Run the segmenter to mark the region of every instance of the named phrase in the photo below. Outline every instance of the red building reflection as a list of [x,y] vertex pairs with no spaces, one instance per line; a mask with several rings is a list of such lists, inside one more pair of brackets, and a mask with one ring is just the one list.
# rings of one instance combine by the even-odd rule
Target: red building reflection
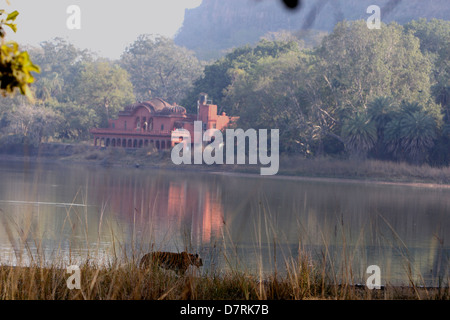
[[138,176],[134,174],[127,175],[119,174],[95,174],[90,177],[90,185],[103,185],[103,188],[97,188],[89,192],[90,196],[94,196],[97,203],[102,203],[120,219],[126,224],[133,225],[139,229],[145,230],[144,226],[150,226],[155,233],[169,237],[189,237],[189,241],[193,245],[208,244],[220,235],[224,214],[221,199],[221,188],[219,184],[207,185],[201,179],[170,179],[164,174]]

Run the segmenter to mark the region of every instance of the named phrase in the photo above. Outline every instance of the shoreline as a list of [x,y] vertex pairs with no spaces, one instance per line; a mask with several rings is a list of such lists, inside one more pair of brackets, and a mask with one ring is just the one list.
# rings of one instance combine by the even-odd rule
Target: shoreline
[[383,185],[402,186],[406,186],[422,188],[435,188],[450,189],[450,184],[443,184],[420,182],[398,182],[377,180],[365,179],[357,180],[359,179],[343,178],[321,177],[315,177],[288,175],[262,176],[255,174],[232,172],[210,172],[213,174],[254,178],[280,179],[284,180],[297,181],[324,182],[325,183],[345,183],[360,184]]
[[66,158],[50,157],[23,156],[3,154],[0,154],[0,161],[7,162],[13,162],[18,161],[39,164],[52,164],[71,165],[108,168],[109,167],[142,170],[142,169],[159,170],[171,170],[189,172],[199,172],[222,176],[263,179],[314,182],[331,183],[342,183],[361,184],[414,187],[417,188],[442,189],[450,189],[450,183],[441,183],[426,181],[418,181],[411,176],[409,180],[394,181],[380,177],[377,178],[373,177],[368,178],[366,177],[340,177],[323,175],[323,177],[313,173],[303,175],[297,174],[290,174],[281,170],[276,175],[268,176],[261,176],[260,174],[247,169],[239,169],[238,165],[215,165],[211,166],[203,165],[176,165],[169,163],[141,163],[137,160],[135,164],[113,161],[105,165],[102,160],[86,160]]
[[[102,163],[103,159],[87,160],[64,159],[53,157],[32,157],[8,156],[0,155],[0,160],[6,164],[6,172],[8,168],[8,163],[18,163],[17,170],[29,167],[39,169],[40,164],[47,166],[55,165],[63,168],[67,166],[75,166],[97,168],[101,170],[111,168],[123,168],[139,174],[144,173],[148,170],[174,170],[195,173],[206,173],[216,176],[225,176],[242,178],[271,179],[276,179],[288,181],[313,181],[327,183],[346,183],[370,185],[396,185],[425,188],[436,188],[449,189],[450,185],[429,183],[384,181],[364,179],[355,179],[297,176],[280,174],[272,176],[262,176],[257,173],[252,173],[239,171],[235,166],[223,167],[219,166],[193,165],[176,166],[169,162],[161,161],[161,165],[144,163],[137,168],[132,163],[118,162],[110,163],[106,166]],[[319,281],[314,270],[322,270],[320,263],[305,273],[313,284],[304,288],[311,299],[333,299],[337,298],[387,300],[448,299],[449,293],[448,284],[441,287],[430,285],[419,286],[414,283],[394,284],[388,282],[379,290],[372,291],[367,289],[365,285],[359,282],[340,283],[335,281],[323,270],[324,280]],[[213,290],[219,284],[224,290],[220,292],[219,298],[230,298],[227,294],[227,288],[234,287],[237,293],[244,286],[250,288],[256,300],[260,291],[259,282],[255,282],[252,274],[248,273],[236,274],[232,272],[217,278],[207,274],[196,277],[179,278],[172,275],[157,272],[156,274],[143,273],[137,269],[131,269],[136,275],[129,272],[130,268],[92,268],[84,265],[90,283],[94,283],[100,293],[112,286],[108,279],[112,276],[118,281],[122,289],[131,287],[126,279],[131,276],[136,276],[135,281],[140,285],[143,277],[157,277],[164,276],[167,281],[173,281],[172,299],[181,299],[185,284],[177,282],[185,279],[198,283],[196,295],[203,297],[210,297]],[[57,264],[48,269],[42,266],[14,266],[0,265],[0,272],[3,276],[18,275],[28,282],[32,282],[33,277],[28,277],[29,274],[44,274],[50,278],[61,277],[60,285],[48,288],[47,292],[54,292],[55,288],[60,291],[62,299],[75,299],[79,296],[70,296],[64,285],[67,277],[63,279]],[[288,299],[292,297],[285,292],[296,292],[298,284],[290,278],[289,274],[281,277],[279,281],[269,275],[264,281],[264,297],[272,293],[272,288],[281,288],[282,299]],[[292,269],[300,276],[305,275],[300,267]],[[102,299],[110,297],[99,294],[95,298]],[[31,283],[32,289],[39,288],[38,284]],[[159,288],[165,290],[164,282]],[[156,296],[141,296],[152,299]],[[101,280],[97,281],[98,273]],[[274,298],[279,297],[277,292]],[[298,297],[303,298],[303,294]]]
[[100,166],[105,168],[109,167],[130,169],[134,168],[138,170],[146,169],[155,170],[172,170],[190,172],[198,172],[234,177],[268,179],[295,181],[307,181],[312,182],[335,183],[368,184],[375,185],[406,186],[420,188],[443,189],[450,189],[450,184],[414,180],[412,176],[410,181],[391,181],[382,177],[378,178],[362,178],[323,176],[315,176],[313,172],[309,175],[301,175],[289,174],[281,170],[278,174],[271,176],[262,176],[257,173],[249,172],[248,168],[241,171],[236,165],[215,165],[211,166],[203,165],[177,165],[165,163],[156,164],[138,163],[133,164],[120,162],[111,162],[106,165],[102,163],[102,160],[87,160],[45,157],[8,155],[0,154],[0,161],[9,162],[17,161],[28,162],[39,164],[57,164],[96,167]]
[[[105,268],[89,265],[83,265],[79,267],[82,274],[80,281],[80,289],[90,293],[89,297],[81,296],[87,300],[130,300],[130,292],[134,292],[131,299],[146,300],[159,300],[163,297],[170,300],[205,300],[214,301],[226,299],[231,300],[333,300],[345,298],[345,300],[376,300],[380,301],[397,300],[448,300],[449,286],[436,287],[393,285],[389,284],[381,285],[379,289],[372,290],[363,284],[330,283],[319,277],[309,270],[303,272],[296,270],[298,276],[302,275],[309,278],[310,282],[298,284],[294,279],[288,277],[280,278],[275,274],[265,279],[244,273],[234,272],[217,275],[199,275],[195,272],[189,271],[181,276],[169,270],[153,269],[141,269],[134,264],[123,267],[115,265]],[[67,283],[68,275],[66,269],[59,266],[44,267],[34,266],[18,266],[0,265],[0,276],[26,282],[27,292],[26,299],[45,300],[49,299],[66,300],[80,299],[80,290],[68,290]],[[149,280],[158,288],[157,292],[150,292],[145,288]],[[191,288],[193,295],[186,296],[186,282],[194,284]],[[13,291],[15,283],[10,286],[4,286],[7,291]],[[82,288],[85,283],[90,284],[90,289]],[[120,292],[110,289],[114,287],[120,287]],[[169,288],[166,283],[171,283]]]

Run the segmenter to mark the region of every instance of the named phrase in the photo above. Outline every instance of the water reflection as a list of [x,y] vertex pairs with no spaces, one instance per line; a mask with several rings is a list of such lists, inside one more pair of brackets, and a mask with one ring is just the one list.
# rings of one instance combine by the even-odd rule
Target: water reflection
[[160,250],[173,250],[175,245],[181,250],[194,246],[196,249],[208,244],[220,234],[220,229],[223,224],[223,208],[221,202],[222,193],[220,184],[205,184],[203,178],[196,178],[169,172],[153,171],[144,174],[140,172],[123,170],[120,174],[115,174],[108,170],[101,174],[88,174],[89,186],[97,186],[95,190],[90,192],[94,202],[106,204],[108,213],[112,213],[126,225],[130,228],[127,233],[131,235],[138,233],[143,242],[156,239]]
[[18,244],[22,238],[30,248],[37,248],[36,240],[49,258],[58,248],[59,257],[76,252],[80,256],[92,251],[106,257],[116,254],[124,248],[145,252],[151,247],[155,250],[179,251],[186,250],[202,253],[205,263],[204,269],[225,270],[231,268],[245,269],[250,272],[272,272],[275,267],[281,272],[288,257],[298,257],[299,251],[308,252],[315,261],[326,261],[328,268],[339,277],[351,269],[356,281],[362,282],[367,276],[365,272],[368,266],[373,264],[381,266],[383,283],[407,284],[410,268],[412,277],[420,283],[435,284],[443,277],[448,281],[450,248],[447,242],[450,228],[450,190],[387,185],[297,181],[229,176],[191,172],[114,168],[83,167],[55,165],[25,166],[19,163],[2,163],[0,167],[0,207],[10,226],[3,220],[0,229],[0,250],[5,261],[21,248]]

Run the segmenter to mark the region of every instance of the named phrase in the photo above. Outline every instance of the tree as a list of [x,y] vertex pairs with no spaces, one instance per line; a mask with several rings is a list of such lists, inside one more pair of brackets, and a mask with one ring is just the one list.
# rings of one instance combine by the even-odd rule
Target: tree
[[74,141],[88,140],[90,135],[89,130],[99,124],[102,120],[93,108],[88,108],[72,102],[60,103],[60,102],[49,103],[49,107],[54,110],[59,114],[60,114],[63,120],[59,122],[54,136],[58,139]]
[[[194,86],[186,98],[182,102],[187,108],[196,106],[198,94],[202,92],[207,93],[214,103],[218,105],[221,112],[232,113],[232,106],[226,104],[227,87],[232,86],[235,76],[241,72],[247,72],[256,66],[261,59],[270,57],[274,58],[279,57],[283,54],[292,51],[299,52],[298,42],[267,41],[263,39],[254,47],[248,46],[240,47],[235,49],[224,57],[209,65],[205,66],[204,76],[195,81]],[[197,111],[193,107],[190,111]]]
[[5,41],[6,34],[5,25],[15,32],[17,31],[17,26],[13,23],[19,14],[17,11],[8,14],[4,9],[0,9],[0,16],[6,16],[5,18],[0,20],[0,36],[1,40],[0,53],[0,92],[4,96],[13,92],[17,88],[20,90],[21,94],[25,95],[32,100],[32,95],[29,85],[34,82],[33,72],[39,73],[39,67],[31,61],[27,51],[20,51],[18,43],[11,41]]
[[405,25],[405,30],[412,33],[420,39],[421,49],[422,52],[430,57],[434,63],[433,76],[432,92],[435,102],[442,105],[444,112],[444,119],[446,123],[450,123],[450,43],[450,21],[434,19],[430,20],[420,19],[419,20],[413,21]]
[[243,69],[230,69],[229,73],[232,79],[231,84],[226,88],[224,102],[234,113],[240,116],[238,126],[242,128],[280,129],[280,151],[306,155],[311,155],[312,149],[318,138],[313,118],[316,116],[311,112],[310,104],[305,101],[303,89],[310,58],[307,54],[301,54],[295,51],[290,51],[275,57],[269,56],[260,59],[256,62],[247,71]]
[[336,138],[337,142],[342,142],[342,127],[346,119],[350,119],[357,113],[366,113],[370,103],[378,97],[386,96],[390,97],[394,105],[404,102],[418,102],[425,106],[430,115],[439,120],[442,116],[440,106],[433,101],[431,94],[431,82],[430,78],[433,65],[429,57],[422,54],[419,40],[411,33],[405,33],[403,27],[395,23],[382,26],[382,30],[372,30],[368,29],[365,21],[344,22],[337,24],[333,32],[323,40],[322,44],[314,51],[315,63],[311,69],[308,89],[307,93],[322,119],[318,124],[327,136]]
[[68,140],[80,140],[89,138],[89,130],[94,127],[107,126],[109,119],[115,117],[119,111],[126,105],[135,102],[132,85],[127,72],[117,64],[103,59],[96,59],[88,50],[81,50],[61,38],[56,38],[51,41],[43,42],[40,48],[30,50],[31,56],[41,64],[42,71],[37,80],[35,91],[37,105],[43,107],[51,109],[64,118],[64,121],[58,122],[54,138]]
[[420,47],[422,53],[439,53],[443,48],[450,40],[450,21],[445,20],[435,19],[428,20],[424,18],[419,19],[411,21],[405,25],[405,32],[410,32],[414,34],[420,41],[421,46]]
[[385,141],[389,149],[398,160],[406,160],[418,164],[423,162],[426,158],[430,149],[434,146],[434,141],[437,137],[437,129],[436,120],[422,106],[417,103],[404,103],[401,107],[397,115],[386,125],[385,134]]
[[3,129],[4,133],[11,134],[26,140],[28,144],[37,145],[46,140],[54,135],[57,127],[62,120],[60,115],[50,108],[46,108],[41,106],[37,106],[26,103],[17,106],[15,112],[10,112],[7,116],[6,120],[8,125]]
[[54,99],[61,102],[73,101],[78,95],[72,90],[76,85],[75,81],[76,77],[79,73],[83,63],[95,61],[93,56],[88,50],[81,50],[77,48],[72,44],[61,38],[55,38],[55,39],[41,43],[40,48],[34,48],[30,50],[30,54],[33,58],[41,67],[41,72],[37,77],[37,82],[35,87],[36,97],[40,102],[46,102],[47,99]]
[[141,35],[132,45],[127,48],[121,58],[121,66],[130,73],[130,78],[133,85],[135,94],[138,100],[145,100],[158,97],[168,101],[170,103],[180,103],[188,91],[192,88],[194,81],[201,76],[203,66],[196,58],[193,53],[184,48],[175,45],[173,40],[160,36]]
[[118,65],[105,61],[100,60],[93,62],[86,62],[82,64],[75,78],[73,90],[73,100],[77,105],[84,106],[89,109],[93,109],[101,122],[95,125],[107,126],[110,118],[116,117],[119,111],[126,105],[133,103],[135,99],[133,92],[133,87],[129,79],[128,73]]
[[382,97],[376,97],[373,101],[368,104],[367,113],[373,123],[375,124],[377,132],[377,136],[376,143],[374,147],[374,154],[376,158],[387,158],[387,153],[386,146],[384,143],[384,136],[386,125],[391,121],[398,111],[398,108],[396,104],[394,104],[392,98],[384,96]]
[[403,32],[403,27],[394,23],[383,25],[381,30],[372,30],[368,29],[365,21],[340,22],[331,34],[325,38],[317,53],[320,59],[318,65],[322,85],[328,91],[324,96],[326,102],[343,116],[366,109],[369,102],[378,96],[391,96],[394,102],[409,101],[417,101],[425,105],[429,105],[431,96],[430,91],[430,78],[432,67],[431,61],[421,53],[419,40],[412,34]]
[[347,119],[344,123],[342,129],[342,136],[345,142],[345,146],[349,151],[351,155],[360,158],[366,158],[369,151],[374,147],[377,140],[377,128],[374,121],[371,120],[370,116],[366,113],[357,113],[354,117]]

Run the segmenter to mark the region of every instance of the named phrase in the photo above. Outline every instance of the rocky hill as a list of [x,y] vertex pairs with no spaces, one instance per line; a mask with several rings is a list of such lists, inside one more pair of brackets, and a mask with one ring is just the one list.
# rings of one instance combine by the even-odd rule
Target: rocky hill
[[[196,8],[186,10],[184,23],[175,38],[176,43],[195,51],[200,59],[210,59],[217,58],[225,53],[228,49],[246,44],[252,44],[268,33],[283,30],[294,32],[301,30],[315,30],[316,34],[321,31],[331,31],[336,23],[345,19],[349,20],[366,19],[371,15],[365,12],[370,5],[378,5],[381,9],[381,20],[386,23],[396,21],[401,24],[420,18],[427,18],[450,19],[450,0],[303,0],[301,7],[295,10],[289,10],[285,8],[281,0],[203,0],[202,4]],[[305,32],[301,34],[308,36]]]

